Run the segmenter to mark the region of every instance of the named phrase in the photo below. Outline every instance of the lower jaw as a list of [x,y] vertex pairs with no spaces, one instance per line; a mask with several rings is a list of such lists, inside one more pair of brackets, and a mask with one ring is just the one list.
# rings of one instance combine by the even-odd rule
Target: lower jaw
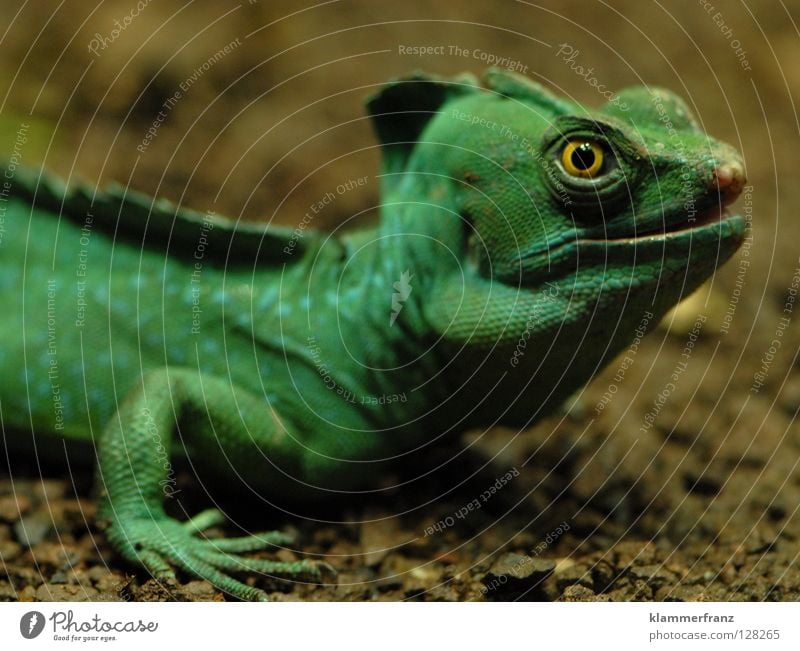
[[707,275],[728,260],[738,249],[744,240],[745,232],[745,220],[739,215],[732,215],[722,212],[719,219],[700,223],[681,230],[653,233],[636,237],[609,239],[581,239],[569,241],[549,251],[536,260],[530,260],[525,271],[526,284],[537,286],[545,280],[574,274],[582,269],[601,267],[605,269],[616,265],[633,268],[642,265],[653,265],[667,267],[677,272],[690,266],[711,268]]
[[665,255],[672,249],[691,249],[712,247],[716,249],[731,248],[734,252],[744,239],[744,222],[743,217],[715,209],[714,212],[701,213],[694,222],[690,223],[686,228],[649,233],[632,237],[601,240],[580,240],[576,242],[581,254],[593,252],[609,254],[616,250],[629,251],[634,250],[639,253],[655,252]]

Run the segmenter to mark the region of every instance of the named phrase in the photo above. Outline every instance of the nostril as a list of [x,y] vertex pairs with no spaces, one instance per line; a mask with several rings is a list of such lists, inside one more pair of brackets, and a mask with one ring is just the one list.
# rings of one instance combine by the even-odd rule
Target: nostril
[[716,185],[721,192],[726,203],[732,201],[740,195],[746,181],[743,168],[741,164],[737,162],[729,162],[722,165],[715,167],[713,174]]

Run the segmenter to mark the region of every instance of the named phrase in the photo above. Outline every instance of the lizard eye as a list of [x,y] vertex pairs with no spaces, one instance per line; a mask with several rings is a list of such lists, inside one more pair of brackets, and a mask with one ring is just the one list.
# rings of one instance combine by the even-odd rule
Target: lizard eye
[[639,155],[635,146],[624,133],[613,125],[573,116],[564,116],[543,135],[540,150],[545,154],[539,162],[541,177],[553,199],[570,211],[587,216],[611,209],[612,203],[625,200],[629,195],[628,189],[637,179]]
[[589,179],[594,178],[604,171],[606,155],[602,145],[594,141],[583,139],[575,139],[567,142],[561,153],[561,163],[564,169],[569,175],[580,178]]

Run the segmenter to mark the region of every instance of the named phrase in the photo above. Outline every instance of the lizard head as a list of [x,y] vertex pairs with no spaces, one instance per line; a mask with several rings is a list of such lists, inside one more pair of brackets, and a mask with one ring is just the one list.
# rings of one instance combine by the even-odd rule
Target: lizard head
[[[631,283],[625,289],[661,286],[663,306],[669,306],[705,279],[741,245],[745,221],[726,210],[746,185],[741,156],[731,147],[705,134],[682,99],[670,91],[637,87],[622,91],[598,111],[561,107],[559,112],[551,115],[531,153],[538,169],[538,191],[527,193],[536,199],[541,217],[536,231],[520,245],[519,262],[521,283],[536,283],[540,277],[563,274],[575,280],[570,270],[580,262],[597,285],[597,279],[610,276],[612,293],[622,269],[630,270]],[[513,255],[501,264],[506,275],[513,270]],[[668,282],[682,292],[676,293],[663,286]]]
[[[705,280],[738,249],[744,237],[745,221],[726,210],[745,185],[743,162],[735,150],[704,133],[684,100],[667,90],[639,87],[622,91],[595,111],[558,97],[528,79],[505,71],[489,70],[480,84],[469,75],[446,80],[419,74],[395,83],[373,98],[370,105],[384,149],[384,194],[392,208],[384,211],[383,220],[393,232],[425,233],[433,244],[416,250],[417,260],[436,259],[438,278],[447,264],[453,265],[451,287],[439,287],[436,304],[427,313],[439,333],[460,343],[513,344],[526,329],[550,343],[554,333],[573,323],[590,340],[614,354],[647,309],[656,319]],[[529,316],[540,307],[534,327]]]

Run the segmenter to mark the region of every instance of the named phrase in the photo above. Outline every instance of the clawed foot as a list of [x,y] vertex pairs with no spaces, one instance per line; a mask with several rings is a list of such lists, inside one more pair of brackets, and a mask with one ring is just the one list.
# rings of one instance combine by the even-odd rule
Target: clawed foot
[[204,530],[225,521],[225,517],[219,510],[213,509],[201,513],[186,522],[180,522],[165,515],[148,518],[117,520],[108,528],[108,538],[127,560],[143,566],[161,581],[175,581],[173,566],[210,582],[218,588],[240,599],[251,601],[265,601],[269,598],[263,590],[249,586],[231,577],[228,573],[258,573],[305,582],[323,583],[326,579],[333,580],[337,572],[327,563],[307,560],[287,562],[247,558],[241,554],[293,543],[292,535],[276,531],[236,538],[214,539],[196,537]]

